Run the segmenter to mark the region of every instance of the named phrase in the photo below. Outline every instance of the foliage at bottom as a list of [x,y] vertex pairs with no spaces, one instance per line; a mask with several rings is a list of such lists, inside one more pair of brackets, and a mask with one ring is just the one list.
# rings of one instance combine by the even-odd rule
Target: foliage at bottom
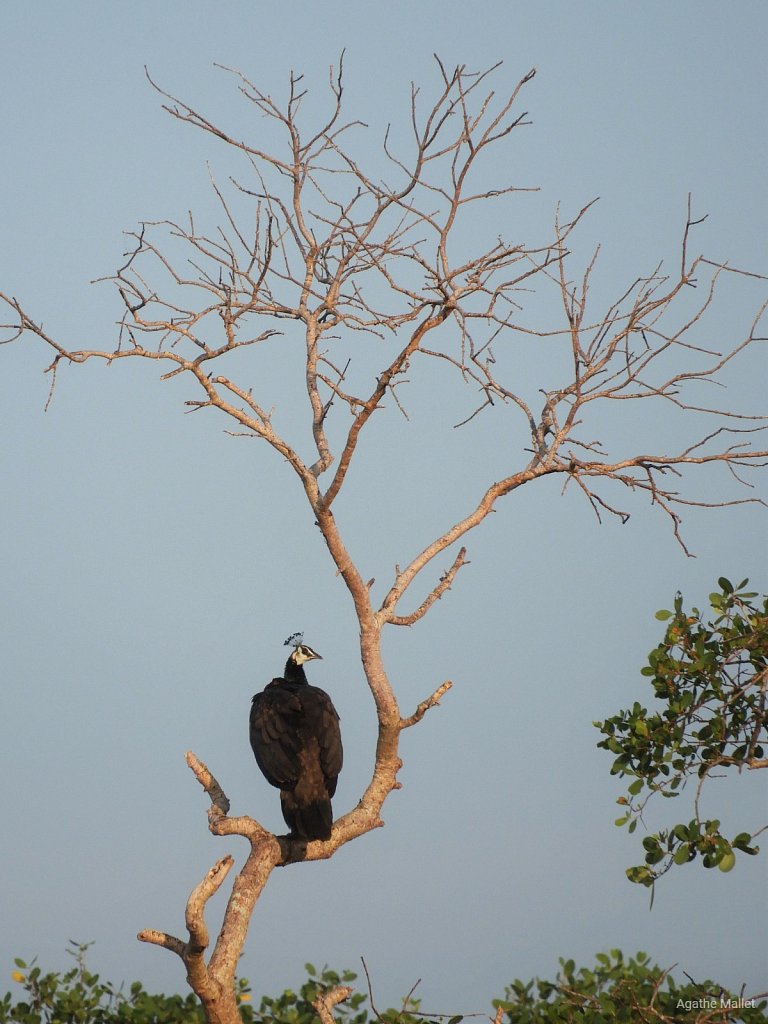
[[[671,972],[651,963],[647,954],[641,952],[626,960],[619,950],[597,954],[595,967],[577,969],[573,960],[562,960],[555,980],[514,981],[502,999],[492,1000],[495,1013],[488,1017],[499,1024],[611,1024],[615,1022],[673,1024],[768,1024],[768,992],[752,996],[730,992],[711,980],[695,981],[687,975],[684,985],[673,979]],[[17,959],[11,976],[25,994],[18,1002],[9,991],[0,1001],[0,1024],[205,1024],[204,1014],[194,995],[151,995],[136,981],[125,990],[103,981],[87,969],[85,958],[88,944],[71,943],[75,964],[68,972],[43,972],[36,964]],[[298,991],[286,990],[276,997],[262,996],[258,1009],[252,1005],[250,986],[244,978],[237,982],[241,1016],[245,1024],[318,1024],[313,1002],[319,993],[356,980],[352,971],[339,972],[306,964],[308,978]],[[464,1015],[435,1015],[422,1011],[420,1003],[410,992],[399,1007],[382,1011],[366,1009],[367,996],[358,991],[334,1010],[338,1024],[367,1024],[377,1019],[382,1024],[460,1024]]]

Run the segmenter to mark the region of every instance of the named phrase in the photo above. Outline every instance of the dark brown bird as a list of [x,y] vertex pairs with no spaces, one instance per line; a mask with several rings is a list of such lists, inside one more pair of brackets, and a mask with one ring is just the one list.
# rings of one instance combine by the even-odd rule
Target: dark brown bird
[[262,692],[253,697],[250,715],[250,742],[258,765],[268,782],[279,789],[283,816],[292,836],[306,840],[324,840],[330,837],[333,819],[331,799],[335,792],[343,757],[338,715],[328,694],[308,683],[303,666],[308,661],[322,657],[302,641],[299,633],[285,642],[295,646],[286,663],[283,678],[274,678]]

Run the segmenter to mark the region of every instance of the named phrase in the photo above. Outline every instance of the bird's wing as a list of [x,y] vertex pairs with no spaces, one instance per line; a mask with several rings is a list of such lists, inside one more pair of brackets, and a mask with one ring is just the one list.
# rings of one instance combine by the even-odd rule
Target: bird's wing
[[264,691],[253,698],[250,716],[250,742],[259,767],[271,785],[284,789],[291,789],[297,782],[299,771],[299,750],[301,742],[298,726],[302,713],[301,702],[297,694],[280,680],[274,680]]
[[330,796],[334,795],[337,778],[342,768],[343,752],[338,714],[328,694],[317,687],[309,687],[301,694],[307,718],[312,724],[312,730],[317,739],[320,750],[320,763]]

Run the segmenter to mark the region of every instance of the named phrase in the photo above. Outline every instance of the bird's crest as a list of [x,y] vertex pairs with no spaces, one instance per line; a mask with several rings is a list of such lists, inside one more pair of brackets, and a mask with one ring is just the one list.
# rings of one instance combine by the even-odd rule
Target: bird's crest
[[297,648],[302,645],[303,637],[303,632],[295,632],[287,638],[284,642],[284,646],[290,646]]

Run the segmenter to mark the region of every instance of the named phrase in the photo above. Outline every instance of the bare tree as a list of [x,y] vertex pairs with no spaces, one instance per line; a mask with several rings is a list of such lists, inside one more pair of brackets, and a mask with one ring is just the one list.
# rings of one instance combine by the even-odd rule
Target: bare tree
[[[292,74],[283,106],[239,72],[230,70],[244,99],[284,134],[278,155],[225,130],[151,81],[171,116],[217,138],[246,161],[246,179],[213,186],[223,225],[209,235],[198,230],[195,219],[143,223],[130,236],[125,262],[110,278],[122,302],[118,342],[101,349],[72,349],[60,343],[14,298],[0,293],[11,314],[6,343],[33,334],[53,350],[51,394],[61,365],[140,359],[158,361],[164,379],[183,375],[195,388],[189,409],[218,409],[229,418],[233,432],[265,441],[295,472],[334,564],[352,599],[359,624],[361,661],[379,721],[373,775],[358,804],[335,823],[330,840],[305,843],[272,834],[251,817],[229,817],[229,801],[209,770],[190,752],[186,761],[210,797],[209,828],[216,835],[243,835],[251,851],[235,879],[219,936],[210,955],[204,908],[234,866],[230,855],[219,861],[192,893],[186,906],[186,939],[147,929],[138,938],[178,953],[210,1022],[239,1022],[233,978],[252,912],[273,869],[300,860],[328,859],[343,844],[381,825],[382,805],[398,784],[400,733],[420,721],[452,685],[444,681],[409,715],[402,714],[382,660],[381,641],[384,626],[413,626],[450,588],[467,560],[462,538],[485,520],[503,497],[540,478],[556,475],[586,498],[596,515],[629,519],[629,511],[609,493],[629,489],[666,514],[681,546],[681,508],[756,501],[748,495],[708,501],[677,490],[686,468],[718,466],[739,486],[748,470],[766,465],[768,451],[752,448],[750,435],[765,429],[766,418],[712,406],[701,395],[758,336],[765,303],[743,335],[718,352],[700,341],[701,325],[721,284],[745,272],[691,252],[694,219],[689,201],[677,269],[639,276],[602,310],[592,311],[597,251],[581,270],[572,269],[571,240],[591,203],[565,219],[559,212],[545,242],[531,245],[493,230],[466,232],[491,207],[498,226],[516,192],[532,190],[509,183],[503,170],[504,146],[529,122],[518,101],[535,74],[532,69],[502,98],[489,86],[499,64],[479,74],[438,64],[437,96],[423,109],[418,88],[411,87],[408,140],[388,128],[383,139],[384,179],[354,154],[361,122],[344,118],[342,64],[330,73],[330,105],[326,120],[307,128],[301,107],[307,95],[301,76]],[[351,558],[333,512],[367,427],[388,400],[407,414],[403,392],[409,367],[428,368],[435,360],[466,386],[473,400],[457,427],[499,406],[516,415],[524,440],[500,479],[487,481],[466,503],[464,512],[403,567],[397,566],[380,601]],[[666,438],[662,450],[610,452],[586,430],[587,416],[599,405],[640,402],[673,406],[699,433],[682,441]],[[250,365],[232,353],[280,344],[301,345],[306,406],[305,434],[293,440],[275,425],[271,402]],[[557,353],[559,369],[544,387],[523,387],[509,365],[508,353],[533,342]],[[526,300],[533,292],[554,297],[557,320],[541,329],[526,322]],[[447,554],[441,576],[423,582],[436,557]],[[318,1009],[325,1020],[344,993],[336,992]],[[497,187],[486,186],[489,169],[499,174]],[[688,298],[695,285],[701,298],[694,308]]]

